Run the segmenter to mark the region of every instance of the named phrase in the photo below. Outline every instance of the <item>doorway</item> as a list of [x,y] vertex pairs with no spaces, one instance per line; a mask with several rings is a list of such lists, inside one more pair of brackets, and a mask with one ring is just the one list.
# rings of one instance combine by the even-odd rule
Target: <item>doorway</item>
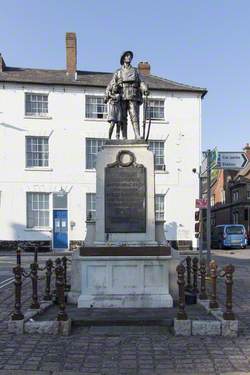
[[67,193],[63,193],[59,192],[60,193],[54,193],[53,196],[53,249],[62,250],[62,251],[68,248],[68,221],[67,198]]

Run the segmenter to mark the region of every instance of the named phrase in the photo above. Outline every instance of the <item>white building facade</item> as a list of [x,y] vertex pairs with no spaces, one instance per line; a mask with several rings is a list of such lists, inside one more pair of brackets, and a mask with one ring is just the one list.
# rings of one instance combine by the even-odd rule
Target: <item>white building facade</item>
[[[84,241],[86,233],[86,216],[94,220],[95,216],[95,205],[96,179],[95,164],[96,154],[107,138],[109,126],[105,119],[107,110],[103,100],[105,89],[113,74],[76,71],[76,48],[67,49],[67,66],[66,70],[19,69],[7,67],[0,55],[0,243],[1,247],[16,245],[17,241],[30,241],[49,246],[54,249],[64,250]],[[205,89],[179,84],[150,74],[150,65],[143,63],[141,67],[142,78],[148,84],[150,92],[150,109],[152,119],[149,146],[155,156],[155,207],[157,220],[164,220],[165,237],[176,247],[185,246],[196,248],[194,225],[195,200],[198,196],[198,177],[192,172],[193,168],[199,169],[201,153],[201,99],[207,93]],[[134,138],[132,128],[129,123],[128,138]],[[143,113],[143,104],[141,110],[141,124]]]

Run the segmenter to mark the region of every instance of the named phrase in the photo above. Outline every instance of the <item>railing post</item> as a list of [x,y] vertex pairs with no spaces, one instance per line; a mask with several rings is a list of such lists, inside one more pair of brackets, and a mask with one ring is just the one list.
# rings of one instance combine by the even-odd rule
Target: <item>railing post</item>
[[233,311],[232,308],[232,294],[233,278],[233,274],[235,270],[234,266],[231,264],[224,266],[225,277],[226,293],[226,310],[223,314],[223,318],[226,320],[235,320],[235,316]]
[[65,255],[63,258],[62,256],[62,262],[64,270],[64,283],[65,291],[68,290],[66,291],[70,290],[70,285],[67,284],[67,267],[68,259]]
[[199,260],[198,257],[194,257],[192,260],[192,264],[193,278],[193,285],[192,292],[196,294],[197,293],[199,292],[198,287],[198,264]]
[[179,298],[178,305],[179,307],[177,315],[177,319],[181,320],[185,320],[187,319],[187,315],[185,311],[185,268],[183,264],[179,264],[176,269],[177,273],[177,281],[179,289]]
[[202,300],[207,300],[208,298],[206,290],[206,261],[203,257],[200,262],[200,278],[201,276],[200,290],[199,299]]
[[38,269],[39,267],[37,262],[38,256],[38,250],[36,246],[35,248],[34,257],[34,261],[30,266],[31,271],[32,289],[32,302],[30,306],[31,309],[39,309],[40,307],[40,305],[38,301]]
[[213,260],[209,263],[211,282],[211,299],[209,305],[210,308],[218,308],[219,306],[217,300],[216,284],[217,282],[217,265],[215,261]]
[[186,263],[187,279],[187,286],[186,284],[185,289],[186,291],[190,291],[192,290],[191,279],[191,264],[192,260],[190,256],[187,256],[186,259]]
[[51,288],[51,278],[52,274],[53,262],[51,259],[48,259],[46,262],[46,282],[45,291],[44,300],[46,301],[50,301],[52,299]]
[[17,263],[13,270],[14,275],[15,279],[14,283],[15,287],[15,298],[14,311],[11,316],[12,321],[13,320],[20,320],[24,319],[24,316],[21,310],[21,298],[22,278],[22,274],[23,270],[21,266],[21,251],[19,247],[18,246],[16,253]]
[[62,265],[61,264],[61,260],[60,262],[56,260],[57,261],[56,264],[55,272],[56,276],[56,287],[57,299],[59,307],[59,311],[57,316],[57,320],[60,321],[67,321],[68,319],[68,317],[66,311],[65,312],[66,307],[65,303],[64,286],[64,269]]

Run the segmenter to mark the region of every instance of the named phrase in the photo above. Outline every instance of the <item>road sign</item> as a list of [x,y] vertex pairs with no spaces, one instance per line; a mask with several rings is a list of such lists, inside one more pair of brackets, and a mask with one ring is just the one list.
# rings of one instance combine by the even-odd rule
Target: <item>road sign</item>
[[[210,153],[210,169],[216,167],[218,158],[218,151],[216,146]],[[205,152],[203,153],[204,159],[202,160],[201,169],[201,175],[205,176],[203,177],[207,176],[208,165],[207,160],[207,152]]]
[[210,167],[211,168],[215,167],[217,165],[218,157],[218,150],[216,146],[211,152]]
[[207,208],[207,199],[196,199],[196,208],[202,209]]
[[217,168],[222,169],[228,169],[233,170],[242,169],[246,166],[248,162],[248,158],[244,152],[218,152]]

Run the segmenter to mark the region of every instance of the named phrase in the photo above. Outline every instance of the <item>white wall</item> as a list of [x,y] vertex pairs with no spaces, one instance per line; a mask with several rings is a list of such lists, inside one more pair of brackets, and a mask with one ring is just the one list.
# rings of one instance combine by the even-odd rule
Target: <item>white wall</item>
[[[51,237],[52,223],[51,219],[51,228],[47,232],[30,230],[26,229],[26,192],[30,191],[53,192],[60,190],[61,186],[68,192],[69,221],[74,220],[77,224],[73,229],[69,229],[69,240],[82,240],[85,236],[85,210],[86,192],[95,192],[95,171],[85,171],[85,138],[108,138],[108,124],[103,120],[84,120],[85,104],[85,94],[103,94],[104,90],[99,89],[21,84],[0,84],[0,168],[1,172],[0,181],[1,200],[0,213],[0,240],[31,239],[46,239]],[[186,93],[153,91],[150,97],[165,98],[165,109],[166,121],[160,122],[152,122],[150,139],[157,140],[165,140],[165,153],[166,171],[155,171],[156,194],[166,193],[165,205],[166,235],[168,239],[192,240],[196,243],[194,236],[194,216],[195,200],[198,196],[198,179],[191,169],[199,167],[201,148],[201,99],[199,94],[193,93]],[[25,170],[25,139],[27,135],[40,135],[49,136],[49,168],[42,170]],[[25,92],[49,93],[49,119],[39,119],[25,118]],[[132,126],[129,126],[128,138],[133,138]]]

